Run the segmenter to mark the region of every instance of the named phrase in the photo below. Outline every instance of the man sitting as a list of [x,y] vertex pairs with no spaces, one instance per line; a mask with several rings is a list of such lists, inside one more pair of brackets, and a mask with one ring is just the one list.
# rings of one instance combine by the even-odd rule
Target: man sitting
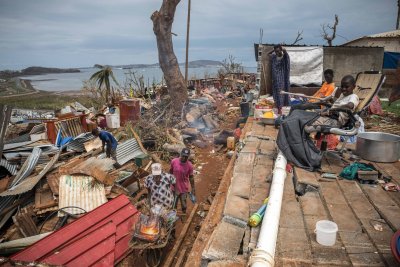
[[[325,81],[322,85],[321,88],[311,97],[324,98],[325,98],[329,96],[334,92],[335,88],[335,83],[333,83],[333,81],[334,73],[332,69],[326,69],[324,72],[324,77]],[[305,110],[315,108],[319,108],[319,105],[314,104],[314,103],[319,101],[316,99],[312,99],[312,98],[308,100],[308,103],[304,103],[293,105],[292,104],[290,112],[289,114],[293,112],[293,110],[300,109]]]
[[282,123],[279,130],[277,140],[277,145],[289,162],[293,163],[297,166],[312,171],[320,167],[322,157],[320,152],[315,146],[308,133],[316,132],[324,127],[341,127],[345,125],[349,118],[348,113],[341,111],[335,113],[334,109],[348,109],[354,112],[359,102],[358,96],[352,93],[355,87],[355,79],[350,75],[346,75],[341,81],[342,93],[339,98],[335,101],[332,107],[319,113],[302,110],[294,110]]
[[341,85],[341,94],[339,98],[335,101],[331,108],[327,110],[320,113],[321,116],[315,121],[309,125],[305,126],[305,131],[309,133],[311,132],[315,132],[316,127],[320,125],[325,125],[333,127],[340,127],[344,126],[347,122],[349,118],[348,114],[344,112],[339,112],[335,115],[330,109],[348,109],[354,112],[359,103],[359,99],[357,95],[352,93],[355,87],[355,81],[354,76],[348,75],[342,78]]

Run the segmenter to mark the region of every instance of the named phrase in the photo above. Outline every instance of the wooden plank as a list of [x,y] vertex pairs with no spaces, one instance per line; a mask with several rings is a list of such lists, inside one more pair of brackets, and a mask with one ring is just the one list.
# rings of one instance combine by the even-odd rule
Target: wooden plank
[[294,172],[296,183],[297,184],[302,184],[314,186],[314,187],[319,188],[320,186],[318,179],[319,178],[317,173],[308,171],[301,168],[295,167],[294,168]]
[[288,259],[296,262],[307,263],[312,263],[311,249],[306,230],[300,206],[296,199],[294,187],[292,180],[292,174],[288,174],[285,182],[281,213],[278,235],[277,245],[277,249],[275,253],[276,261],[284,260]]
[[182,229],[180,233],[180,235],[176,241],[175,241],[173,249],[169,252],[168,256],[163,266],[168,267],[170,267],[172,264],[174,260],[174,258],[178,251],[181,245],[183,240],[185,237],[190,225],[196,211],[198,207],[198,203],[196,203],[193,207],[189,217]]
[[342,249],[343,244],[339,236],[334,246],[328,247],[320,245],[316,241],[316,236],[314,232],[316,226],[316,222],[320,220],[331,220],[331,219],[325,208],[325,204],[323,203],[321,198],[318,192],[309,192],[299,198],[301,207],[303,213],[305,224],[307,236],[311,245],[313,264],[320,266],[326,265],[327,266],[331,265],[348,266],[351,264],[346,251]]
[[[396,183],[400,186],[400,163],[398,162],[396,163],[374,163],[375,166],[384,176],[392,178],[392,182]],[[388,195],[399,205],[400,205],[400,194],[397,192],[387,192]]]
[[379,186],[372,187],[369,185],[360,185],[360,187],[375,208],[381,216],[389,225],[394,232],[396,229],[400,229],[400,208],[395,201],[393,201],[391,197]]
[[47,208],[52,207],[57,205],[57,201],[54,199],[53,194],[53,193],[48,185],[49,184],[44,184],[41,188],[37,187],[35,194],[35,210],[38,210]]
[[[338,183],[322,183],[321,189],[324,197],[327,203],[327,207],[335,223],[337,223],[339,230],[339,235],[353,265],[376,266],[384,266],[384,262],[382,257],[375,253],[377,249],[365,231],[363,224],[355,215],[353,210],[349,205],[340,188]],[[343,185],[347,185],[344,181]],[[348,194],[349,190],[347,190]]]

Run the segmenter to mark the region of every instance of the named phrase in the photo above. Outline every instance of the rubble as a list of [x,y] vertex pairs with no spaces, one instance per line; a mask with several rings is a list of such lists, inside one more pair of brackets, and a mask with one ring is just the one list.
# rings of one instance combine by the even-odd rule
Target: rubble
[[[158,103],[146,104],[146,110],[143,114],[135,113],[135,122],[125,120],[122,127],[111,130],[119,143],[116,152],[116,160],[109,159],[101,150],[102,142],[91,134],[91,129],[97,125],[89,120],[95,117],[92,109],[87,108],[76,102],[56,113],[56,117],[40,118],[33,123],[23,123],[17,126],[12,125],[7,133],[2,127],[0,135],[0,256],[10,256],[10,258],[1,258],[13,263],[26,263],[61,265],[88,265],[93,264],[114,265],[126,257],[131,251],[130,243],[135,225],[141,211],[136,208],[143,206],[147,191],[143,185],[144,178],[149,174],[148,169],[152,162],[159,162],[165,165],[185,147],[207,149],[215,139],[221,138],[220,144],[226,145],[226,137],[232,135],[231,131],[224,130],[225,122],[238,116],[238,109],[232,106],[225,115],[217,111],[217,105],[225,105],[225,96],[217,90],[203,90],[202,94],[190,98],[180,114],[172,113],[167,95]],[[206,216],[212,202],[211,196],[201,212],[201,217]],[[196,163],[196,152],[192,151],[190,159]],[[3,120],[3,124],[8,125],[9,121]],[[94,253],[101,250],[105,253]],[[188,228],[190,222],[184,227]]]

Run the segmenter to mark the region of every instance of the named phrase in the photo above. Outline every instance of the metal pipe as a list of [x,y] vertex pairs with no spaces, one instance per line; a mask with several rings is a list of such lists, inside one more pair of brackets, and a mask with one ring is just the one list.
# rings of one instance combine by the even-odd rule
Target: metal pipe
[[252,267],[270,267],[274,266],[274,258],[279,225],[280,216],[282,200],[283,196],[284,184],[286,176],[286,167],[287,161],[280,150],[274,165],[273,177],[268,205],[261,227],[256,249],[252,253],[250,257],[249,264]]

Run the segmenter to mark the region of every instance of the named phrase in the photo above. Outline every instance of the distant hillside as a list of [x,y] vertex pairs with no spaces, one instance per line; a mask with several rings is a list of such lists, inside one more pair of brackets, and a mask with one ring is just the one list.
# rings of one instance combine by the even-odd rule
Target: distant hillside
[[56,73],[75,73],[80,72],[80,70],[71,68],[65,69],[57,68],[53,68],[41,67],[33,66],[27,68],[20,71],[14,71],[10,70],[0,71],[0,78],[7,79],[20,76],[34,75],[38,75]]
[[[209,60],[197,60],[193,61],[189,61],[189,67],[191,68],[195,68],[211,66],[220,66],[223,64],[219,61]],[[138,64],[120,65],[116,65],[112,67],[119,68],[127,69],[136,68],[148,68],[159,67],[159,63],[154,63],[156,64]],[[179,63],[180,66],[184,66],[186,64],[184,63]],[[101,65],[95,64],[94,67],[97,67]]]

